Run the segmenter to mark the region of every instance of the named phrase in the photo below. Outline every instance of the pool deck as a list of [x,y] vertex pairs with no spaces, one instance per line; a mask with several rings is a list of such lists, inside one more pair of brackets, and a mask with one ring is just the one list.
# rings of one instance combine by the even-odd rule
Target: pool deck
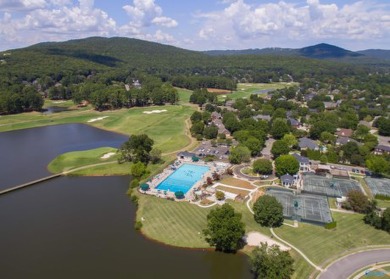
[[[143,193],[154,195],[158,197],[167,198],[174,198],[176,201],[175,193],[170,191],[156,189],[157,186],[184,164],[194,165],[199,166],[205,166],[209,167],[209,171],[205,172],[200,180],[194,183],[194,184],[185,194],[185,200],[191,201],[195,198],[194,194],[194,190],[200,189],[207,181],[207,177],[211,177],[212,173],[216,172],[220,174],[226,170],[228,164],[217,162],[205,162],[203,161],[195,162],[188,160],[176,160],[173,165],[170,165],[169,167],[165,168],[163,172],[154,176],[147,183],[150,188],[147,192],[143,191]],[[174,165],[175,169],[171,169]]]

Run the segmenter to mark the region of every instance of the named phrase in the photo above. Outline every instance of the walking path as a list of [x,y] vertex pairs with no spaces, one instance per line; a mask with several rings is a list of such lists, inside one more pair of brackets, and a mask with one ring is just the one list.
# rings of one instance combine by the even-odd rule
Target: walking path
[[[296,251],[311,265],[316,269],[320,271],[322,271],[324,270],[320,267],[316,265],[300,250],[291,244],[277,236],[272,227],[270,230],[273,236],[286,245],[292,248]],[[344,278],[342,277],[335,277],[332,279],[337,278]]]

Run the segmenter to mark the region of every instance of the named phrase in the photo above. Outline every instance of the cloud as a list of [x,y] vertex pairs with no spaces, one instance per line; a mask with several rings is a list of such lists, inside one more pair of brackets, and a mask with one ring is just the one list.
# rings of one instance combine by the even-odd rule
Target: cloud
[[204,21],[198,33],[198,39],[219,41],[220,43],[243,40],[255,42],[261,42],[293,40],[299,40],[303,41],[325,39],[360,40],[390,36],[389,5],[365,1],[365,0],[342,6],[334,3],[328,4],[322,4],[320,0],[307,0],[305,4],[301,4],[281,1],[274,3],[255,4],[251,5],[242,0],[224,1],[226,4],[224,9],[208,13],[196,14],[195,17]]
[[[13,18],[11,13],[6,12],[0,22],[0,40],[5,41],[9,41],[32,44],[37,42],[51,40],[65,40],[73,38],[77,38],[91,36],[107,36],[116,34],[116,22],[103,11],[94,7],[94,0],[79,0],[77,5],[73,5],[72,1],[60,0],[54,0],[46,2],[47,8],[37,8],[27,12],[22,18]],[[26,2],[38,4],[37,0],[24,1]]]
[[39,8],[44,8],[47,4],[45,0],[0,0],[0,11],[9,11],[16,10],[20,11],[27,10],[31,10]]
[[154,0],[134,0],[132,5],[126,5],[122,7],[129,16],[130,16],[131,20],[129,24],[130,26],[139,27],[137,28],[149,27],[153,25],[157,25],[165,27],[174,27],[178,25],[177,21],[173,19],[168,17],[162,16],[163,12],[162,8],[155,3]]

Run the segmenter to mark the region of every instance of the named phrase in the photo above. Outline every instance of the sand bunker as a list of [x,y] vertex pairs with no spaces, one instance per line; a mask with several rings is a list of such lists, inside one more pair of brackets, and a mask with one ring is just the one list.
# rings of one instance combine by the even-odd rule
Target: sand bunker
[[114,153],[116,152],[110,152],[105,154],[100,158],[103,159],[107,159],[116,154]]
[[158,113],[167,112],[167,110],[154,110],[150,111],[145,111],[142,113],[147,114],[151,114]]
[[88,120],[87,122],[89,123],[102,120],[108,117],[109,116],[105,116],[101,117]]
[[274,244],[279,246],[281,250],[286,251],[290,250],[290,248],[274,240],[269,237],[264,235],[257,232],[250,232],[246,237],[246,241],[249,246],[260,246],[261,241],[262,242],[266,242],[268,245],[269,246],[274,245]]

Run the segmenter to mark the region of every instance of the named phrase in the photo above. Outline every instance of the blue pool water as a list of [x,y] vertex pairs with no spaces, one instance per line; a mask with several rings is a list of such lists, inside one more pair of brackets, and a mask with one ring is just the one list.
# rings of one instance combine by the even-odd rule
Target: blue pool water
[[157,190],[160,190],[173,192],[182,191],[185,195],[189,189],[197,182],[201,179],[204,174],[210,170],[208,166],[201,166],[190,164],[183,164],[156,187]]

